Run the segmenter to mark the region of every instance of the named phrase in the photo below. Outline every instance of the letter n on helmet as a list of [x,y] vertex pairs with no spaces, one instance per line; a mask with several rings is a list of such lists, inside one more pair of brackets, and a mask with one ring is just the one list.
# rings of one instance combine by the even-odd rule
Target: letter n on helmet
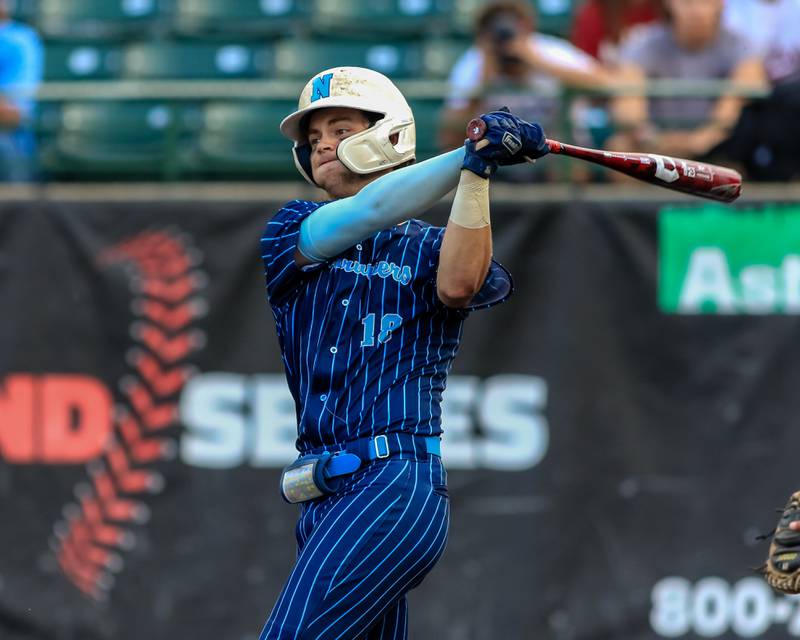
[[[356,109],[378,115],[378,119],[367,129],[352,135],[341,141],[337,148],[338,159],[350,170],[359,174],[367,174],[397,166],[415,158],[415,126],[412,111],[399,89],[385,76],[373,70],[357,67],[337,67],[320,72],[308,81],[301,93],[297,110],[282,121],[280,127],[281,133],[294,142],[293,153],[296,166],[305,179],[314,185],[310,161],[311,149],[302,126],[304,118],[314,110],[333,107],[344,107]],[[398,137],[396,143],[392,143],[391,138],[396,133]]]

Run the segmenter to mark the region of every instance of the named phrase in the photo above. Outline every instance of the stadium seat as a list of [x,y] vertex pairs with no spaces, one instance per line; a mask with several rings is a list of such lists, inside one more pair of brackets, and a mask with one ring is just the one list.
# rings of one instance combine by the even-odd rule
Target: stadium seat
[[431,157],[441,152],[438,143],[438,133],[442,104],[442,100],[419,100],[408,101],[414,113],[417,145],[417,161],[421,161]]
[[279,133],[279,123],[287,115],[296,109],[296,101],[268,101],[209,102],[203,106],[200,127],[193,140],[183,146],[180,156],[180,168],[182,173],[209,176],[259,177],[263,179],[302,179],[294,166],[291,154],[291,143]]
[[35,23],[37,12],[37,7],[36,0],[9,0],[10,12],[14,20],[29,23]]
[[39,144],[51,141],[57,135],[61,121],[61,114],[63,107],[62,102],[52,101],[40,101],[37,105],[34,117],[34,129]]
[[153,102],[98,102],[65,103],[60,113],[60,120],[56,133],[50,141],[43,141],[40,150],[41,166],[46,176],[78,178],[94,177],[131,178],[154,178],[170,176],[173,156],[183,126],[181,110],[165,103]]
[[416,36],[429,32],[446,30],[449,25],[452,0],[350,0],[346,2],[339,0],[315,0],[311,17],[312,27],[316,32],[326,35],[332,34],[345,35],[366,35],[373,38],[377,35],[398,36]]
[[164,14],[161,4],[162,0],[40,0],[38,12],[37,25],[41,32],[49,37],[86,38],[96,38],[105,39],[138,36],[163,22]]
[[488,4],[492,0],[454,0],[454,4],[452,20],[452,26],[453,30],[461,34],[472,34],[475,17],[482,7]]
[[563,37],[568,37],[570,32],[574,12],[575,8],[576,0],[536,0],[535,5],[537,15],[538,29],[543,32]]
[[417,78],[421,71],[421,50],[418,44],[405,42],[369,41],[327,41],[292,39],[276,42],[275,51],[275,72],[277,76],[292,78],[306,78],[319,71],[336,65],[357,66],[371,68],[394,78]]
[[49,81],[94,80],[116,79],[119,75],[121,66],[121,51],[120,46],[90,42],[82,43],[47,43],[45,49],[44,80]]
[[174,28],[183,35],[198,35],[206,37],[217,34],[241,36],[254,35],[264,35],[268,36],[282,34],[308,18],[310,0],[239,0],[232,2],[228,0],[176,0],[174,18]]
[[471,41],[463,39],[449,39],[433,38],[423,44],[422,53],[422,71],[424,76],[433,79],[446,79],[459,58],[471,45]]
[[156,42],[132,44],[125,48],[123,55],[122,76],[128,79],[243,79],[264,77],[269,74],[271,63],[271,53],[269,47],[240,43]]

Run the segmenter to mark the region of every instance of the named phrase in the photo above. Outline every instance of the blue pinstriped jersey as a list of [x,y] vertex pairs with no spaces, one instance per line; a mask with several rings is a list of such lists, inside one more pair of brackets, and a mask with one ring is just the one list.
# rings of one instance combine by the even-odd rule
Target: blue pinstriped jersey
[[[334,445],[360,437],[399,432],[423,435],[441,434],[441,400],[448,372],[459,346],[466,311],[450,309],[439,301],[436,290],[436,273],[444,229],[416,220],[381,231],[325,263],[300,270],[294,260],[301,221],[325,203],[294,201],[284,206],[267,224],[261,242],[269,302],[272,307],[288,383],[296,404],[298,427],[298,449],[302,452],[321,445]],[[503,301],[511,294],[511,275],[495,262],[472,308],[484,308]]]

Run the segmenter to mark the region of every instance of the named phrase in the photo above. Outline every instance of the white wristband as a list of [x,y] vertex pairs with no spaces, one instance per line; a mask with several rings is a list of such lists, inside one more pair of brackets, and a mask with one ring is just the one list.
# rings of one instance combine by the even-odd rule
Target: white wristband
[[483,228],[490,224],[489,196],[489,180],[481,177],[468,170],[461,170],[459,182],[450,213],[450,220],[462,227],[473,229]]

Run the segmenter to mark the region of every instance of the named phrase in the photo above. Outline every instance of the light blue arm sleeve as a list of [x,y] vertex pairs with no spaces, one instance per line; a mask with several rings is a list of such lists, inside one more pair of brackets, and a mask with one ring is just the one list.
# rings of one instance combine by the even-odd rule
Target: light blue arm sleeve
[[297,247],[303,255],[316,262],[323,262],[377,232],[395,224],[417,216],[427,210],[458,185],[465,150],[461,148],[389,173],[370,183],[354,196],[334,201],[321,207],[302,222]]

